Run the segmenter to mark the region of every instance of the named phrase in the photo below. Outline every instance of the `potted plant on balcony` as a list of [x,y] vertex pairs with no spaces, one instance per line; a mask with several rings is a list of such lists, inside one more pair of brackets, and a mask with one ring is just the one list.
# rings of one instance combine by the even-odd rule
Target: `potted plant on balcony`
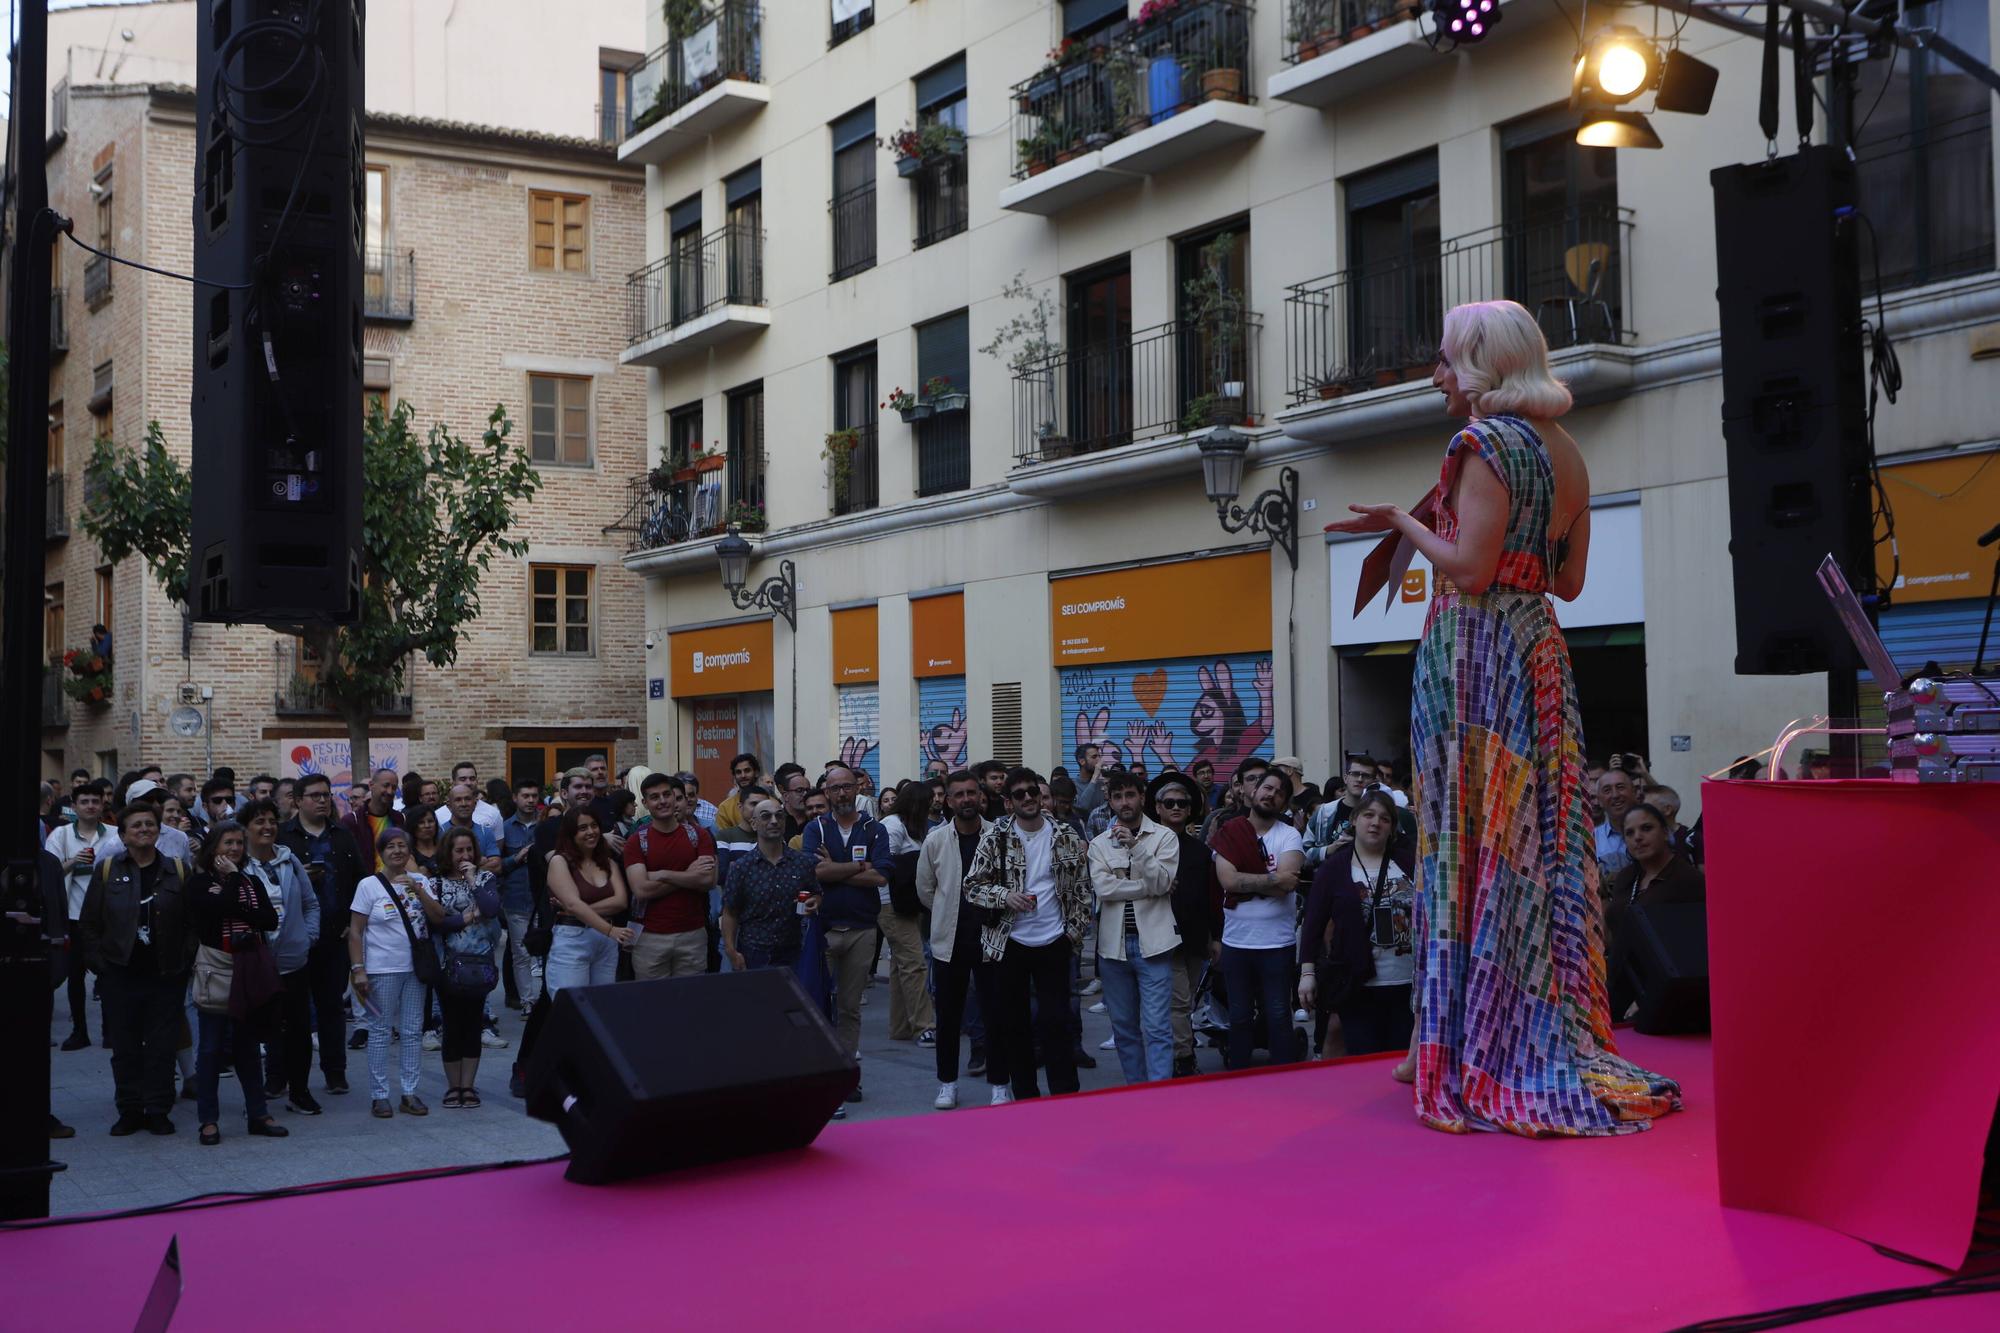
[[103,707],[110,704],[114,683],[112,659],[107,655],[95,654],[83,649],[72,649],[63,653],[61,660],[69,675],[61,687],[68,696],[88,706]]
[[652,492],[663,494],[670,490],[674,483],[676,470],[671,462],[665,460],[651,468],[647,474],[648,487]]
[[1036,430],[1037,450],[1040,461],[1057,461],[1071,457],[1074,451],[1072,442],[1065,436],[1060,434],[1057,424],[1053,420],[1040,423]]
[[724,526],[747,532],[762,532],[767,529],[768,520],[764,505],[760,502],[737,500],[728,505],[723,522]]
[[1237,376],[1244,368],[1238,355],[1245,337],[1247,312],[1243,294],[1229,278],[1229,264],[1239,240],[1235,232],[1226,232],[1207,244],[1200,252],[1197,275],[1183,284],[1188,318],[1205,336],[1211,361],[1211,383],[1221,411],[1233,414],[1233,420],[1241,420],[1244,411],[1246,386]]
[[942,414],[964,411],[969,407],[969,393],[954,387],[948,377],[940,375],[929,377],[923,388],[924,396],[935,413]]
[[915,176],[926,166],[963,155],[965,144],[963,133],[954,126],[931,120],[915,128],[905,127],[885,141],[878,138],[878,144],[895,152],[897,173],[906,178]]
[[853,455],[861,442],[861,430],[855,427],[847,427],[826,434],[821,457],[828,463],[829,475],[836,492],[843,492],[852,474]]
[[898,386],[882,404],[883,408],[897,412],[905,424],[914,424],[930,418],[933,411],[932,405],[919,399],[917,395]]
[[727,466],[727,458],[719,440],[715,441],[705,452],[697,445],[690,455],[690,465],[693,472],[698,475],[720,470]]
[[1334,11],[1338,0],[1292,0],[1288,18],[1287,39],[1294,46],[1298,61],[1306,61],[1340,45]]
[[1102,63],[1109,91],[1113,120],[1114,137],[1124,137],[1144,128],[1147,124],[1142,82],[1143,66],[1137,53],[1128,46],[1122,46],[1107,54]]
[[[990,341],[979,348],[980,352],[1003,362],[1018,385],[1028,385],[1032,402],[1045,405],[1053,412],[1056,369],[1053,363],[1056,348],[1050,332],[1057,311],[1053,300],[1042,290],[1028,284],[1019,270],[1003,290],[1002,297],[1026,303],[1026,308],[1012,315],[996,329]],[[1044,419],[1036,434],[1042,439],[1052,435],[1055,429],[1053,420]]]

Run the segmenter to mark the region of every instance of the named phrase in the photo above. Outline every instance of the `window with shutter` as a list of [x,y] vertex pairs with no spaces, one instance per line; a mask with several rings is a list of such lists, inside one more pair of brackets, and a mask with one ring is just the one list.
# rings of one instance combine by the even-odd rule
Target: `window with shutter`
[[531,565],[531,651],[536,654],[586,656],[593,652],[592,631],[593,570],[586,566]]
[[530,191],[531,268],[544,271],[585,272],[589,267],[588,230],[588,196],[541,191]]
[[543,463],[587,466],[592,462],[590,407],[591,380],[587,377],[530,374],[529,428],[532,460]]

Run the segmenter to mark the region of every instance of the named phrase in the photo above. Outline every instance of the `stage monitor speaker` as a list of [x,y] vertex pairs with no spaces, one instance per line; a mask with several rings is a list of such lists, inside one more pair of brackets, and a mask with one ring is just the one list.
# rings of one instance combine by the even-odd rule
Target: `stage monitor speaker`
[[1633,905],[1621,931],[1620,956],[1612,962],[1639,1001],[1633,1024],[1639,1032],[1652,1036],[1709,1032],[1710,1025],[1706,907],[1704,903]]
[[1875,586],[1864,353],[1853,166],[1839,149],[1821,146],[1767,162],[1720,168],[1711,173],[1715,209],[1723,387],[1722,425],[1728,472],[1737,674],[1752,675],[1814,673],[1853,662],[1851,643],[1814,581],[1818,564],[1831,553],[1864,598]]
[[191,606],[197,619],[244,623],[351,622],[359,617],[362,580],[362,354],[366,216],[362,0],[214,0],[196,7],[196,147],[193,204],[193,301]]
[[594,1184],[809,1145],[860,1080],[859,1067],[789,969],[778,968],[566,989],[557,994],[527,1070],[528,1114],[557,1125],[571,1153],[567,1179]]

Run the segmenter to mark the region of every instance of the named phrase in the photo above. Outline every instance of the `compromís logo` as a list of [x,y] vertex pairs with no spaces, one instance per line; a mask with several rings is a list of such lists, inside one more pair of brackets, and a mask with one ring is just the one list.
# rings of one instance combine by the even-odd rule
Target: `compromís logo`
[[692,672],[700,675],[707,669],[723,669],[748,666],[753,658],[748,648],[725,653],[706,653],[696,649],[692,654]]
[[1126,600],[1122,595],[1112,598],[1095,600],[1087,602],[1061,604],[1060,614],[1065,617],[1126,610]]

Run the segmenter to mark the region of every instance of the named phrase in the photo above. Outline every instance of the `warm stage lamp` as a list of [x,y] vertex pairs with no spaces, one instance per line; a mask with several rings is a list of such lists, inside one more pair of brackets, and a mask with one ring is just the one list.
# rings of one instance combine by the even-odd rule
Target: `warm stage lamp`
[[1630,100],[1652,86],[1658,79],[1661,58],[1656,46],[1635,29],[1624,25],[1616,25],[1603,30],[1594,36],[1577,66],[1574,92],[1580,104],[1598,103],[1619,104]]
[[1643,114],[1611,110],[1600,110],[1586,113],[1576,133],[1575,141],[1578,145],[1590,147],[1659,149],[1664,145]]

